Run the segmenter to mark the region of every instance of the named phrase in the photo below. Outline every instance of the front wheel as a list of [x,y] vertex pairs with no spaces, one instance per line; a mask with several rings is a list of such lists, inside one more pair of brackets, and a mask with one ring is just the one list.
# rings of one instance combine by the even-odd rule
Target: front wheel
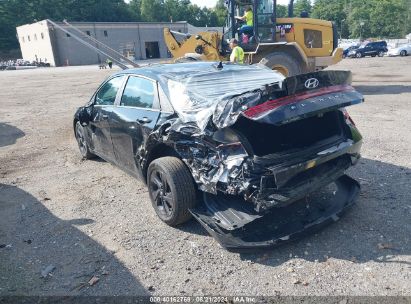
[[90,159],[94,157],[95,155],[92,153],[91,152],[89,148],[86,140],[84,127],[81,125],[79,121],[77,121],[75,127],[75,134],[76,140],[78,144],[80,152],[83,158],[88,159]]
[[406,50],[402,50],[400,53],[400,56],[405,57],[403,56],[407,56],[407,51]]
[[362,53],[356,53],[356,58],[362,58]]
[[267,55],[265,58],[261,59],[260,63],[270,68],[270,69],[278,71],[286,77],[294,76],[303,73],[303,68],[298,60],[290,55],[283,52],[278,52]]
[[191,216],[189,209],[194,207],[196,202],[196,191],[193,179],[189,170],[181,160],[175,157],[163,157],[153,161],[149,166],[147,176],[147,180],[149,191],[149,195],[156,213],[162,221],[171,226],[176,226],[189,220]]

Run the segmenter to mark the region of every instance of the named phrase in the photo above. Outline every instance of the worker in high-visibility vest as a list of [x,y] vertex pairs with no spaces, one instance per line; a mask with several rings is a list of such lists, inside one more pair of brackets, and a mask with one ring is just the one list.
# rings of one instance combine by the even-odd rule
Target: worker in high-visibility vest
[[242,48],[238,45],[238,41],[234,38],[230,40],[230,47],[232,50],[232,52],[230,56],[230,62],[243,64],[244,62],[244,52]]
[[112,68],[113,63],[112,60],[109,58],[107,58],[106,62],[108,65],[111,70]]
[[243,16],[236,16],[235,18],[237,19],[245,22],[246,23],[240,27],[238,34],[239,32],[239,40],[241,40],[243,34],[247,34],[249,36],[253,36],[253,13],[252,8],[251,6],[247,6],[246,8]]

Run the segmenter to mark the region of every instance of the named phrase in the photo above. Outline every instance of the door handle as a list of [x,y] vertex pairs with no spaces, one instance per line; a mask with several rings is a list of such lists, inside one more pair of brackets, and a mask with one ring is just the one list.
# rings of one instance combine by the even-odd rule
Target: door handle
[[147,117],[144,117],[140,119],[137,119],[137,123],[138,122],[142,124],[146,124],[151,122],[152,120]]

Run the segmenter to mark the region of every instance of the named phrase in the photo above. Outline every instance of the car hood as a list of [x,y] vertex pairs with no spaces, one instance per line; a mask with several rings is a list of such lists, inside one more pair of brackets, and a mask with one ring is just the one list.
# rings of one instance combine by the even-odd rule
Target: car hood
[[350,86],[352,76],[350,71],[324,71],[306,74],[285,78],[279,73],[264,69],[259,69],[243,75],[223,74],[217,74],[212,77],[208,74],[197,76],[194,82],[190,77],[179,81],[168,79],[169,98],[178,116],[175,125],[191,125],[193,133],[204,133],[206,127],[211,125],[215,128],[220,129],[233,125],[242,116],[255,121],[278,125],[301,119],[324,112],[362,102],[364,97]]

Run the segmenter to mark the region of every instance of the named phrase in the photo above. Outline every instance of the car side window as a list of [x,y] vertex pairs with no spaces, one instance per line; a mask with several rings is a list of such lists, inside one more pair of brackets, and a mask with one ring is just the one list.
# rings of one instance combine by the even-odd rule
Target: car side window
[[120,105],[122,106],[126,106],[144,108],[152,108],[155,100],[155,95],[156,91],[155,88],[155,84],[153,81],[140,77],[130,76],[125,87],[121,100]]
[[120,76],[112,79],[106,82],[100,89],[96,95],[95,102],[96,105],[113,105],[115,101],[118,90],[121,88],[124,78],[124,76]]

